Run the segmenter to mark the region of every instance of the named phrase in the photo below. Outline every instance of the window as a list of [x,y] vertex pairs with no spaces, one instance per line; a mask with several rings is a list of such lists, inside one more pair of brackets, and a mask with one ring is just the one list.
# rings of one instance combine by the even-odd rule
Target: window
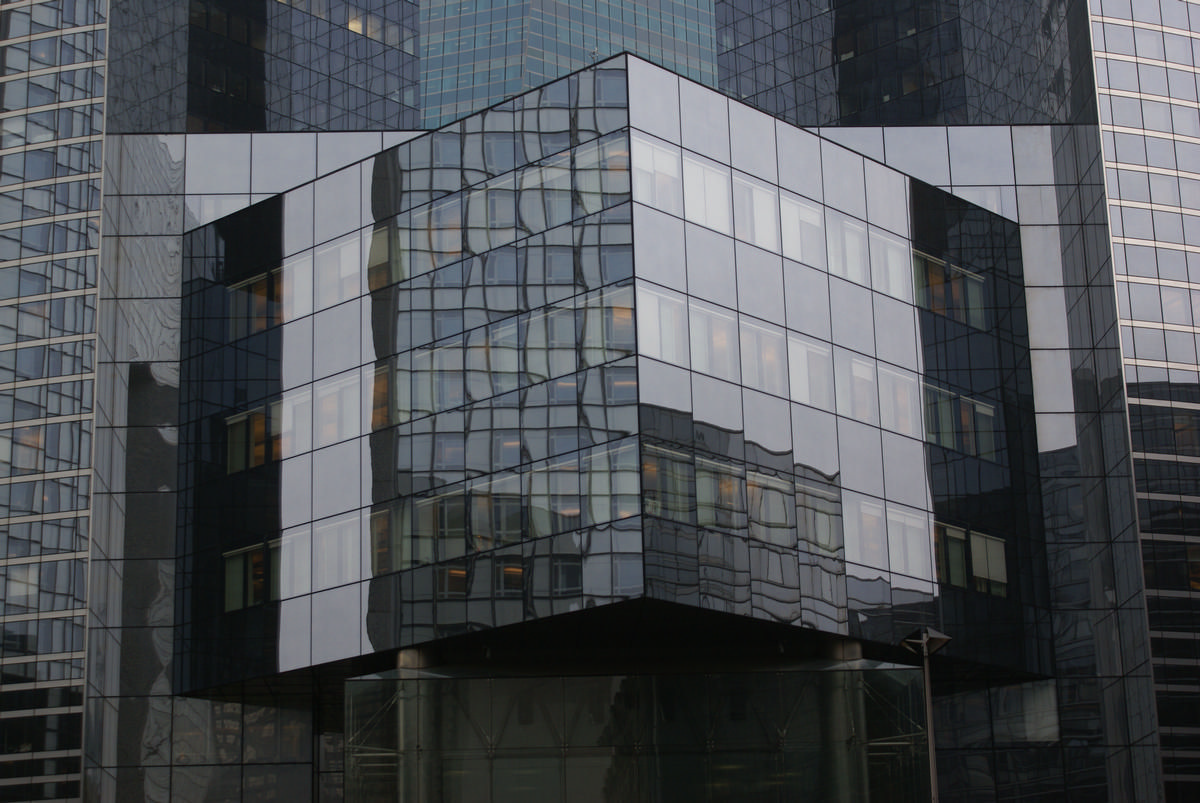
[[881,424],[884,428],[919,439],[924,432],[921,419],[920,385],[916,375],[879,364],[878,372]]
[[525,343],[525,363],[529,381],[533,383],[544,381],[549,378],[570,373],[577,369],[576,333],[575,309],[569,307],[557,307],[544,312],[534,314],[529,318]]
[[312,447],[312,423],[311,390],[306,387],[284,393],[283,399],[268,406],[271,422],[271,429],[277,435],[279,443],[278,452],[281,459],[309,451]]
[[276,270],[243,281],[230,286],[227,291],[229,308],[229,340],[236,340],[261,331],[281,323],[283,306],[280,302],[281,286],[281,272]]
[[888,566],[886,527],[883,504],[876,499],[846,492],[844,496],[844,528],[846,560],[863,566],[886,570]]
[[921,307],[978,329],[987,329],[985,289],[983,277],[958,266],[952,265],[929,255],[913,250],[913,259],[917,302]]
[[814,267],[823,268],[826,264],[826,249],[823,211],[819,205],[782,190],[780,199],[782,226],[782,252],[785,257]]
[[436,543],[436,560],[445,560],[463,556],[467,550],[466,497],[460,492],[451,492],[416,500],[414,540],[421,539],[427,543],[421,545],[420,554],[428,556],[427,560],[435,560],[432,545]]
[[784,330],[769,325],[755,322],[743,317],[741,323],[742,376],[745,385],[779,396],[787,397],[789,381]]
[[870,255],[872,270],[872,286],[878,291],[907,302],[912,302],[912,289],[913,275],[910,269],[910,246],[906,241],[873,228],[870,231]]
[[314,259],[315,289],[315,302],[318,309],[328,307],[359,295],[359,266],[362,258],[358,233],[354,233],[321,247],[316,251]]
[[926,440],[943,447],[994,462],[999,459],[998,425],[995,405],[968,398],[936,386],[927,384],[925,390]]
[[491,393],[497,395],[516,389],[520,386],[521,361],[521,351],[519,345],[519,331],[518,322],[515,319],[491,325],[488,329],[487,353],[485,360],[491,379]]
[[393,258],[393,253],[399,254],[397,230],[393,220],[377,225],[372,232],[368,248],[367,267],[369,290],[375,291],[403,279],[400,260]]
[[629,287],[614,291],[610,290],[604,293],[604,346],[606,359],[613,359],[632,353],[636,346],[633,318],[633,299]]
[[314,590],[328,588],[358,580],[360,573],[359,546],[360,540],[360,525],[358,513],[326,519],[313,527],[313,548]]
[[622,366],[609,366],[602,369],[604,380],[606,405],[616,405],[636,403],[637,399],[637,374],[635,366]]
[[259,466],[279,458],[279,436],[272,428],[273,421],[268,419],[266,407],[237,414],[226,418],[227,452],[227,472],[231,474]]
[[584,524],[593,524],[638,515],[640,507],[637,447],[636,442],[627,440],[592,448],[581,455],[581,495],[584,506]]
[[554,555],[551,562],[552,576],[552,593],[556,596],[573,596],[581,594],[583,590],[582,572],[583,566],[581,557],[577,555]]
[[735,234],[736,238],[773,252],[779,252],[779,219],[778,198],[776,189],[770,185],[741,174],[734,173],[733,184],[733,195]]
[[923,580],[932,580],[930,561],[930,524],[928,514],[922,511],[902,507],[889,503],[887,507],[887,520],[889,553],[892,571]]
[[462,432],[440,432],[434,434],[432,467],[436,470],[460,471],[465,469],[465,460],[466,434]]
[[224,553],[225,575],[225,613],[279,599],[278,565],[279,543],[276,539],[268,545],[257,545]]
[[802,477],[796,481],[797,526],[800,539],[816,546],[828,552],[839,550],[842,545],[842,523],[840,495],[839,489],[833,483],[810,477]]
[[962,529],[939,523],[935,525],[935,551],[937,579],[940,583],[961,588],[967,588],[966,532]]
[[469,578],[467,568],[463,566],[449,566],[447,567],[438,567],[436,571],[437,597],[441,599],[454,599],[467,597]]
[[829,269],[831,273],[862,285],[869,286],[869,270],[866,223],[828,209],[826,217],[828,228]]
[[736,315],[732,312],[693,299],[689,304],[692,365],[695,370],[735,383],[740,381],[738,333]]
[[685,155],[683,161],[686,218],[693,222],[728,235],[732,234],[730,201],[731,197],[729,168],[696,156]]
[[314,425],[316,446],[326,446],[358,435],[361,412],[359,408],[359,398],[360,382],[357,372],[350,372],[321,381],[316,384],[313,393],[315,401]]
[[629,140],[623,132],[603,138],[597,142],[581,146],[576,150],[574,179],[577,199],[584,214],[599,212],[605,205],[613,203],[617,196],[627,196],[630,191],[630,163]]
[[935,541],[936,575],[939,583],[1006,598],[1008,589],[1006,543],[1002,538],[936,522],[934,529]]
[[495,593],[497,597],[521,597],[524,587],[524,568],[521,558],[513,556],[497,556],[494,564],[495,578]]
[[972,531],[970,540],[971,552],[972,582],[974,590],[1002,597],[1007,596],[1007,567],[1004,540]]
[[658,210],[678,216],[683,215],[683,186],[680,153],[678,148],[636,134],[632,141],[632,177],[634,198]]
[[747,492],[749,515],[749,533],[752,538],[785,547],[794,547],[796,542],[794,486],[793,482],[757,472],[747,471]]
[[654,289],[640,284],[637,290],[637,322],[640,353],[680,367],[689,367],[688,315],[686,302],[682,296],[666,291]]
[[481,481],[473,486],[470,497],[471,531],[473,545],[476,550],[485,550],[521,541],[523,533],[523,510],[519,478],[514,475]]
[[519,177],[518,226],[521,230],[532,233],[555,227],[571,220],[573,212],[571,185],[570,154],[562,154],[546,160],[541,164],[528,167],[522,170]]
[[838,348],[836,356],[837,402],[837,413],[865,423],[879,424],[878,405],[878,394],[876,386],[876,366],[874,360]]
[[745,531],[747,518],[745,481],[742,469],[737,466],[697,457],[695,467],[698,525],[729,531]]
[[827,344],[795,333],[788,333],[789,365],[789,374],[792,400],[807,405],[830,411],[834,410],[834,391],[832,353],[831,347]]
[[643,509],[645,514],[664,518],[684,523],[691,523],[694,518],[693,508],[695,498],[693,462],[687,454],[659,446],[646,444],[643,448],[642,466],[643,496]]
[[579,484],[580,480],[578,459],[569,458],[535,468],[529,475],[530,489],[529,514],[530,536],[537,537],[579,529],[582,521],[582,502]]

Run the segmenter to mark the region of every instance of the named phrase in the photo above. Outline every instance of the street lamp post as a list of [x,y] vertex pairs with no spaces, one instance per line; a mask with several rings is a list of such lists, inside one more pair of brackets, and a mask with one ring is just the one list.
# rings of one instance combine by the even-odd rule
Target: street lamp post
[[922,657],[928,748],[928,760],[931,791],[931,803],[938,803],[939,799],[938,789],[933,715],[932,689],[929,657],[950,642],[952,638],[932,628],[924,627],[915,631],[901,641],[901,646]]

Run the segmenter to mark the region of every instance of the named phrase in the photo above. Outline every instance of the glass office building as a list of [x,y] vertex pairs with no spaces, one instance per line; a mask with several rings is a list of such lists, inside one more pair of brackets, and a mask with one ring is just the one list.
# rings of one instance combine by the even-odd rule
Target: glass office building
[[[1196,795],[1193,577],[1196,348],[1190,272],[1199,171],[1193,4],[1176,0],[562,2],[19,0],[0,10],[4,66],[0,266],[9,334],[0,344],[0,465],[0,619],[0,800],[659,800],[927,799],[932,728],[941,800],[1188,800]],[[898,644],[923,627],[954,638],[932,661],[934,720],[926,723],[920,661]]]
[[90,0],[6,4],[0,15],[0,246],[0,618],[0,800],[78,799],[80,792],[90,488],[96,353],[96,323],[105,47],[105,3]]
[[[750,785],[765,800],[819,787],[827,799],[928,796],[928,745],[919,674],[898,643],[927,626],[955,636],[933,669],[941,796],[1157,798],[1160,780],[1118,341],[1106,228],[1079,199],[1100,196],[1094,138],[1060,126],[800,129],[657,66],[621,56],[426,133],[130,135],[110,138],[108,203],[117,209],[162,208],[153,226],[111,234],[116,287],[158,282],[158,295],[116,293],[104,311],[124,352],[104,361],[103,446],[136,443],[139,460],[95,500],[124,556],[92,567],[110,593],[94,596],[88,760],[96,797],[257,799],[280,792],[326,799],[508,799],[536,793],[559,799],[733,799]],[[173,322],[167,337],[139,326],[148,315]],[[139,255],[158,254],[176,267],[169,275]]]

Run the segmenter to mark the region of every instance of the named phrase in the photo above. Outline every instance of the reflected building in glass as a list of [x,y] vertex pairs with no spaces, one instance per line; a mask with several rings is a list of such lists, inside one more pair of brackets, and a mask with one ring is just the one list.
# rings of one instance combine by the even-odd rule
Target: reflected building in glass
[[[928,800],[932,728],[941,800],[1189,800],[1191,709],[1188,447],[1196,369],[1188,271],[1195,88],[1185,3],[1023,2],[410,3],[406,0],[119,3],[111,4],[102,219],[95,163],[85,169],[93,205],[50,212],[53,226],[92,225],[79,286],[27,284],[44,255],[13,254],[13,321],[12,432],[12,498],[75,501],[13,514],[5,537],[41,549],[5,557],[4,721],[83,722],[84,771],[24,763],[0,780],[0,799],[295,800]],[[21,373],[28,305],[44,309],[46,349],[87,348],[64,380]],[[932,661],[933,723],[926,722],[920,661],[899,644],[924,627],[953,637]],[[51,177],[29,178],[40,133],[0,152],[27,199]],[[82,637],[53,629],[82,618],[82,576],[90,547],[86,703],[81,716]],[[48,565],[71,562],[80,579],[71,604],[47,592]],[[65,760],[22,739],[4,745],[36,762]],[[100,152],[98,130],[67,138]],[[89,471],[94,369],[96,458]],[[63,408],[67,379],[80,399]]]

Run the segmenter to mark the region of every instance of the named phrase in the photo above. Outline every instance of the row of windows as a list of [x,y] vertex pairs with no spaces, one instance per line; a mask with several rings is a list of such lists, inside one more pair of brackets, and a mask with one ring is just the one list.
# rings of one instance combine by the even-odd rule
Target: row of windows
[[[0,231],[0,261],[5,261],[42,256],[50,254],[64,254],[98,248],[99,242],[99,221],[97,217],[80,218],[64,220],[53,223],[27,224],[19,228],[12,228]],[[76,334],[91,330],[81,329],[64,334]]]
[[63,182],[35,187],[27,187],[0,194],[0,223],[10,223],[22,220],[31,220],[52,215],[63,215],[81,212],[94,212],[99,210],[99,185],[90,178],[80,181]]
[[[94,331],[96,299],[94,293],[74,296],[54,298],[0,306],[0,332],[7,343],[89,333]],[[0,234],[0,243],[4,237]]]
[[628,137],[621,132],[491,181],[480,187],[401,214],[389,226],[377,228],[372,236],[368,266],[372,289],[420,275],[470,256],[501,247],[538,232],[560,226],[576,218],[595,213],[625,200],[629,194]]
[[82,173],[98,173],[101,168],[101,149],[99,140],[32,150],[11,152],[0,157],[0,185],[4,185],[47,180],[57,177],[61,178],[76,177]]
[[[96,256],[91,256],[61,258],[46,262],[28,263],[0,269],[0,300],[44,294],[51,292],[85,289],[96,286]],[[71,187],[81,183],[71,182]]]
[[0,97],[0,111],[6,112],[102,97],[104,82],[104,72],[100,69],[85,68],[58,72],[11,80],[3,84],[4,91]]
[[798,480],[768,474],[739,463],[691,453],[670,447],[645,444],[642,455],[642,488],[644,512],[648,515],[743,535],[786,548],[795,548],[799,539],[831,552],[840,550],[842,542],[841,504],[839,488],[825,481],[802,478]]
[[14,483],[0,486],[0,518],[4,518],[85,510],[89,507],[90,476],[74,476]]
[[0,476],[6,477],[48,472],[65,471],[89,466],[91,454],[91,421],[71,422],[19,427],[0,431]]
[[32,346],[0,351],[0,382],[12,382],[91,373],[94,369],[94,341],[89,339],[69,342]]
[[[611,288],[581,297],[582,309],[562,307],[523,316],[477,330],[433,348],[418,349],[385,362],[363,378],[365,398],[361,404],[359,372],[352,371],[285,394],[280,400],[226,417],[227,469],[231,473],[254,467],[361,434],[364,404],[369,404],[370,427],[376,430],[560,378],[547,386],[546,402],[551,405],[574,405],[582,402],[586,379],[574,376],[578,370],[603,365],[631,354],[633,342],[631,288]],[[636,402],[636,379],[632,371],[614,367],[604,372],[598,405]]]
[[338,516],[286,532],[270,542],[224,553],[226,611],[360,580],[364,571],[376,576],[426,563],[449,560],[514,543],[635,516],[640,512],[636,443],[626,440],[590,449],[514,471],[447,486],[432,494],[403,498],[373,511],[365,520],[359,512]]
[[12,558],[68,552],[82,552],[88,549],[88,519],[83,517],[41,521],[12,522],[0,529],[0,554]]
[[72,415],[91,412],[93,384],[90,380],[22,387],[0,394],[0,423],[66,415]]
[[[516,284],[519,278],[542,278],[516,275],[520,267],[544,272],[546,284],[571,284],[582,278],[603,281],[606,274],[627,273],[630,251],[606,245],[615,232],[605,232],[606,243],[574,242],[571,226],[562,226],[581,215],[593,213],[623,198],[621,186],[598,186],[595,192],[580,189],[578,176],[589,175],[588,160],[604,162],[602,185],[627,183],[623,136],[595,143],[575,158],[576,185],[572,187],[569,156],[552,181],[566,180],[560,190],[544,189],[526,175],[520,181],[528,185],[515,193],[493,187],[450,198],[400,216],[405,219],[375,229],[365,247],[357,231],[287,260],[285,265],[230,285],[227,291],[228,338],[238,339],[356,297],[362,293],[360,272],[365,258],[369,289],[374,291],[409,278],[426,274],[477,253],[489,252],[483,262],[485,284]],[[502,248],[518,240],[514,202],[518,207],[530,200],[536,220],[521,227],[538,232],[553,226],[569,238],[561,249],[528,238],[521,249]],[[550,168],[535,167],[542,181]],[[477,208],[482,216],[476,226],[471,223]],[[497,219],[501,215],[508,220],[507,228]],[[589,276],[599,267],[600,277]],[[538,215],[552,208],[547,218]]]
[[50,2],[35,2],[23,7],[0,12],[0,30],[4,30],[7,37],[16,38],[59,30],[65,28],[103,23],[105,19],[106,4],[99,0],[50,0]]
[[67,618],[58,617],[52,618],[8,622],[3,625],[2,640],[0,640],[0,659],[14,658],[40,654],[78,652],[84,650],[84,624],[82,618],[76,617]]
[[6,149],[26,145],[33,145],[56,140],[94,136],[102,133],[102,106],[89,104],[64,108],[50,109],[5,117],[0,123],[0,148]]
[[86,560],[57,560],[38,563],[17,564],[0,567],[0,598],[3,602],[3,615],[13,615],[39,612],[71,610],[84,607],[86,600]]
[[934,528],[937,580],[943,584],[1003,597],[1008,594],[1008,578],[1005,540],[990,535],[938,523]]
[[678,148],[638,134],[632,140],[632,182],[634,198],[669,213],[803,263],[828,269],[830,273],[933,311],[979,329],[988,329],[987,300],[984,278],[964,268],[911,249],[907,241],[867,223]]
[[637,304],[640,353],[660,360],[839,414],[989,460],[997,460],[999,427],[995,406],[931,385],[925,384],[922,422],[921,379],[914,373],[723,308],[646,285],[639,285]]
[[[469,596],[485,596],[492,599],[521,599],[528,593],[562,597],[575,597],[585,592],[586,559],[580,555],[550,555],[546,588],[536,588],[538,573],[530,570],[530,561],[519,555],[497,555],[485,563],[455,564],[435,567],[433,592],[436,599],[463,599]],[[231,612],[281,599],[279,564],[283,559],[278,539],[267,545],[225,554],[225,612]],[[605,560],[611,559],[612,574],[601,583],[605,594],[622,595],[638,593],[642,587],[641,556],[637,554],[602,555]],[[387,515],[381,514],[372,518],[372,545],[377,574],[384,573],[395,557],[395,545]],[[487,579],[480,576],[481,567],[490,570]],[[334,555],[327,554],[323,557],[337,559]]]
[[38,38],[23,42],[16,42],[0,47],[0,64],[5,75],[51,68],[102,59],[105,49],[105,30],[76,32]]

